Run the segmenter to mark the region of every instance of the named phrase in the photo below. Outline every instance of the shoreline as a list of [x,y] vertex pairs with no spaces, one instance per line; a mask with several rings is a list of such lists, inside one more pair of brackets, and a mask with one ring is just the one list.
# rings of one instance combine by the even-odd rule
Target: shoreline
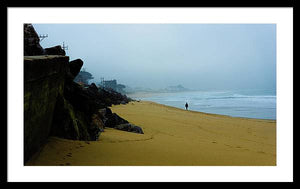
[[[196,92],[194,93],[201,92],[210,92],[208,91],[202,91],[196,90],[193,90],[189,91],[171,92],[139,92],[128,94],[126,94],[126,96],[136,101],[147,101],[152,102],[163,105],[171,107],[176,107],[174,108],[182,109],[180,108],[175,106],[163,104],[159,102],[155,102],[150,100],[144,99],[142,98],[146,98],[165,95],[170,94],[177,94],[189,92]],[[272,121],[276,121],[276,117],[275,119],[267,118],[259,118],[249,117],[237,116],[229,115],[218,113],[212,113],[195,110],[188,110],[191,111],[199,112],[203,113],[219,115],[227,116],[237,118],[253,119],[268,120]],[[183,110],[185,109],[183,108],[182,108]]]
[[26,165],[98,165],[107,166],[111,165],[118,166],[122,165],[129,166],[190,166],[194,165],[201,166],[205,165],[212,166],[246,166],[251,165],[276,166],[276,121],[272,120],[267,120],[247,118],[239,118],[223,115],[213,114],[194,111],[189,111],[156,103],[149,101],[141,101],[139,102],[133,102],[123,105],[115,105],[111,107],[112,111],[123,117],[130,122],[141,127],[145,134],[139,134],[108,128],[101,134],[99,141],[76,141],[50,137],[47,143],[38,156],[30,160]]
[[216,116],[222,116],[232,118],[248,119],[260,120],[265,121],[272,121],[276,122],[276,119],[270,119],[256,118],[240,117],[233,116],[221,114],[217,114],[213,113],[203,112],[195,110],[185,110],[174,106],[164,105],[166,104],[162,104],[155,102],[146,100],[142,100],[139,102],[145,102],[154,103],[160,105],[165,106],[169,108],[174,108],[178,110],[188,111],[196,113],[200,113],[202,114]]

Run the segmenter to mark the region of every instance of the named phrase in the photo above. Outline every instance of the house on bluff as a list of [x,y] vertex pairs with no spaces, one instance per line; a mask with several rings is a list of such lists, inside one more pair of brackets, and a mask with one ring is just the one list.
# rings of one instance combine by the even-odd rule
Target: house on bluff
[[121,84],[117,84],[117,80],[116,79],[112,80],[104,80],[104,78],[101,78],[100,87],[104,88],[105,89],[111,90],[111,89],[115,91],[120,93],[125,94],[124,88],[126,88],[126,86]]

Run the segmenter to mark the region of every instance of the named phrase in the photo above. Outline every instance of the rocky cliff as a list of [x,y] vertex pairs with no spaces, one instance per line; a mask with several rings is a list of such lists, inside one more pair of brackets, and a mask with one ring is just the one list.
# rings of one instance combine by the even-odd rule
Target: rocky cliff
[[108,106],[114,104],[127,103],[131,100],[120,93],[98,89],[94,83],[87,87],[82,86],[73,81],[79,72],[83,64],[81,59],[70,61],[68,56],[66,56],[64,51],[60,46],[44,49],[40,46],[38,36],[31,24],[24,24],[24,56],[24,74],[24,162],[28,161],[33,154],[37,152],[46,141],[49,136],[51,135],[74,140],[97,140],[105,127],[109,127],[121,130],[144,134],[141,128],[131,124],[117,115],[112,113]]
[[64,81],[67,63],[69,62],[69,58],[64,56],[26,56],[24,59],[24,157],[27,161],[29,157],[38,150],[40,146],[44,143],[50,132],[57,96],[63,94],[64,86]]

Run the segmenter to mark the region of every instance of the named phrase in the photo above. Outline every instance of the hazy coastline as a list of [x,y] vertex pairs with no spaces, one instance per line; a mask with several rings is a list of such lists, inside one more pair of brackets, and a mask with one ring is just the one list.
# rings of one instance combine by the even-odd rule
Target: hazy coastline
[[[37,32],[32,24],[24,24],[24,165],[31,165],[245,165],[276,165],[276,24],[271,24],[163,24],[36,24]],[[197,91],[193,89],[211,89],[211,91]]]
[[136,100],[152,101],[157,103],[179,108],[181,109],[185,109],[184,105],[187,101],[189,105],[189,110],[208,113],[224,115],[235,117],[248,118],[261,119],[272,120],[276,120],[276,92],[273,90],[230,90],[208,91],[191,90],[189,91],[172,92],[146,91],[133,93],[126,95],[129,97]]

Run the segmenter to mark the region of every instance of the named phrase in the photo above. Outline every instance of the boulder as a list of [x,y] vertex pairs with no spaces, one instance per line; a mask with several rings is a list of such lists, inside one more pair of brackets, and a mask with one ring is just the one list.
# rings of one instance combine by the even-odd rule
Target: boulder
[[128,123],[124,123],[126,124],[120,124],[115,126],[115,129],[126,131],[131,132],[142,134],[144,134],[143,129],[142,131],[141,127]]
[[100,118],[98,114],[93,114],[92,117],[91,126],[91,130],[95,130],[97,133],[99,129],[101,133],[102,132],[104,131],[104,127],[105,127],[103,122],[101,118]]
[[92,83],[90,86],[89,84],[88,91],[94,95],[96,95],[100,97],[99,94],[98,87],[94,84],[96,83]]
[[131,132],[137,133],[144,134],[144,133],[141,127],[135,125],[130,123],[126,120],[122,118],[115,113],[112,113],[111,109],[107,108],[99,109],[98,112],[98,116],[103,122],[105,127],[115,128],[116,129]]
[[73,78],[72,79],[72,80],[77,76],[80,71],[80,70],[83,65],[83,61],[80,59],[75,59],[77,60],[70,61],[68,65],[69,65],[70,74],[71,73]]
[[112,116],[112,112],[110,108],[106,107],[98,110],[98,115],[102,120],[110,116],[111,114]]
[[113,90],[109,90],[101,88],[98,89],[98,90],[100,94],[101,98],[107,106],[111,106],[113,104],[115,105],[120,104],[127,104],[127,103],[132,100],[125,95],[121,95],[123,94],[117,92]]
[[112,112],[110,108],[106,107],[105,110],[106,108],[106,115],[110,116],[111,114],[112,116]]
[[63,96],[58,96],[55,108],[52,125],[51,131],[51,135],[63,138],[75,140],[90,140],[91,138],[88,131],[88,127],[87,120],[83,118],[85,117],[83,115],[79,115],[79,113],[75,111],[72,105],[66,100],[65,100]]
[[65,56],[65,54],[66,54],[64,49],[61,49],[63,48],[59,45],[57,46],[52,47],[48,48],[45,48],[44,50],[44,54],[47,55],[60,55]]
[[102,101],[98,94],[96,93],[91,89],[86,89],[82,87],[78,84],[72,81],[67,81],[65,85],[64,92],[64,97],[72,104],[74,108],[84,113],[88,116],[90,117],[91,116],[98,111],[98,109],[104,108],[106,106]]
[[98,140],[100,133],[104,131],[104,124],[97,114],[94,114],[90,117],[86,115],[86,114],[75,109],[63,96],[58,96],[54,114],[53,121],[51,135],[54,136],[75,140]]
[[128,121],[122,118],[115,113],[111,113],[113,114],[107,116],[106,118],[107,118],[104,123],[105,125],[105,127],[115,128],[117,125],[129,123]]

